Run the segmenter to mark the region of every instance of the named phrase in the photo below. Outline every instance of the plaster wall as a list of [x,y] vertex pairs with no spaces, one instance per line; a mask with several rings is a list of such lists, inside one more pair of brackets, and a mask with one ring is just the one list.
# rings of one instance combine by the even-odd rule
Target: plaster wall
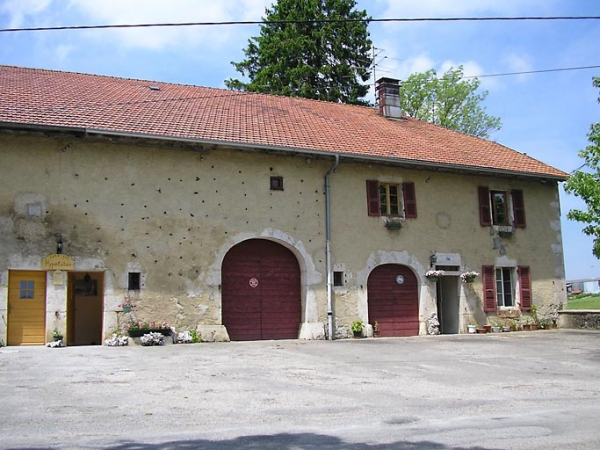
[[[86,142],[73,140],[0,135],[0,147],[4,167],[16,168],[0,177],[0,313],[6,316],[7,270],[40,269],[40,259],[56,251],[56,239],[63,238],[63,252],[75,260],[75,271],[104,271],[104,331],[107,336],[127,319],[118,307],[127,293],[128,271],[141,272],[141,290],[134,293],[135,316],[143,320],[167,321],[178,329],[203,329],[216,340],[227,339],[221,327],[221,263],[228,250],[240,241],[256,237],[274,240],[290,249],[299,260],[302,282],[302,315],[300,337],[324,338],[327,319],[324,178],[333,160],[228,150],[196,150]],[[334,288],[334,313],[337,336],[346,336],[350,323],[358,318],[368,324],[367,283],[370,272],[379,264],[391,263],[408,265],[418,278],[420,333],[426,333],[426,318],[436,310],[435,284],[424,278],[432,254],[460,254],[461,270],[481,270],[481,265],[530,265],[535,303],[548,304],[566,300],[557,188],[554,184],[403,169],[343,161],[331,177],[332,233],[332,259],[335,270],[344,271],[344,285]],[[477,205],[477,187],[482,184],[498,190],[523,189],[528,228],[517,230],[511,238],[501,238],[507,254],[494,250],[490,227],[480,227]],[[415,182],[419,218],[404,220],[402,230],[387,230],[384,218],[367,216],[366,183],[370,179],[398,183]],[[481,277],[475,283],[460,286],[461,327],[471,320],[483,322]],[[67,290],[48,283],[47,336],[59,319],[64,321]],[[283,176],[284,191],[270,191],[270,176]]]
[[[372,269],[379,264],[390,263],[407,265],[412,268],[420,282],[420,310],[421,333],[425,333],[427,317],[436,310],[435,285],[423,276],[429,267],[431,254],[454,254],[458,256],[461,271],[472,270],[480,273],[483,264],[508,267],[527,266],[531,268],[533,303],[549,308],[551,304],[566,303],[558,189],[556,184],[521,180],[439,173],[371,165],[346,163],[340,165],[332,179],[332,244],[333,260],[348,271],[346,284],[343,289],[336,288],[336,316],[342,324],[358,319],[367,322],[367,279]],[[366,199],[366,182],[370,179],[394,183],[415,182],[418,216],[414,219],[404,219],[401,230],[388,230],[385,226],[385,217],[368,217]],[[493,190],[509,191],[515,189],[523,189],[527,222],[526,228],[516,230],[510,238],[499,238],[497,230],[480,225],[478,205],[478,186],[487,186]],[[491,318],[484,314],[482,304],[483,288],[480,276],[474,283],[460,284],[460,328],[465,331],[467,323],[485,323]],[[494,238],[499,239],[505,249],[504,256],[494,245]]]

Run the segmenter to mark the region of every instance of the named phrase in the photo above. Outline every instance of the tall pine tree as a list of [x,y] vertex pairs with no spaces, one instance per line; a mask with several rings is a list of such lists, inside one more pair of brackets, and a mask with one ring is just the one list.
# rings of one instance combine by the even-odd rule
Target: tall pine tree
[[237,71],[250,80],[246,82],[235,79],[225,80],[226,87],[232,89],[355,104],[368,104],[363,98],[368,93],[369,85],[363,84],[370,76],[372,42],[369,38],[367,12],[355,10],[356,0],[278,0],[270,9],[266,7],[266,17],[260,31],[260,36],[250,38],[245,53],[246,59],[240,63],[232,62]]

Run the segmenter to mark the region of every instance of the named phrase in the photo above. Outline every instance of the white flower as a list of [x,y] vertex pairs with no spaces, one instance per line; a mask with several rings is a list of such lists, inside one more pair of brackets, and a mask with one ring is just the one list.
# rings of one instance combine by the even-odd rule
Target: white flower
[[462,273],[460,276],[462,282],[465,283],[471,281],[473,281],[478,275],[479,277],[479,273],[474,271],[469,271]]
[[426,278],[434,277],[438,277],[443,276],[445,272],[442,270],[429,270],[424,274]]

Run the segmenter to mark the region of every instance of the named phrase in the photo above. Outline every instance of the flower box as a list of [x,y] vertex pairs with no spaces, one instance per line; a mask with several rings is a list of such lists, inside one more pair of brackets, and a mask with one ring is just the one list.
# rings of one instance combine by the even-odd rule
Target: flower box
[[160,333],[164,335],[165,336],[170,336],[172,332],[170,328],[148,328],[146,329],[129,329],[127,332],[130,337],[140,337],[146,334],[153,332]]

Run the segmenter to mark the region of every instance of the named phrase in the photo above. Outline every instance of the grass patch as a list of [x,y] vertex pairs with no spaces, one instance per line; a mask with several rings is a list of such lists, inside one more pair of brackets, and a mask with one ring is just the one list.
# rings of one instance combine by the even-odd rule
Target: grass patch
[[571,295],[568,298],[568,303],[567,310],[583,310],[587,309],[594,310],[600,310],[600,294],[591,294],[581,293],[583,294]]

